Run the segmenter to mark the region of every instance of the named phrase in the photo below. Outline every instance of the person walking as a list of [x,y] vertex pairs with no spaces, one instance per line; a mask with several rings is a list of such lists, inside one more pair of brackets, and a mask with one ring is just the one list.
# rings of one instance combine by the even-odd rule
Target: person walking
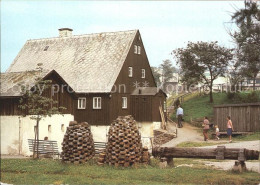
[[179,128],[183,127],[182,123],[184,112],[180,105],[178,105],[177,112],[176,111],[176,116],[178,120],[178,128]]
[[208,141],[208,135],[207,135],[209,128],[209,121],[207,117],[205,115],[203,123],[204,128],[203,129],[204,141]]
[[232,131],[234,131],[233,126],[231,119],[231,117],[229,116],[227,116],[227,134],[229,137],[229,142],[232,142]]

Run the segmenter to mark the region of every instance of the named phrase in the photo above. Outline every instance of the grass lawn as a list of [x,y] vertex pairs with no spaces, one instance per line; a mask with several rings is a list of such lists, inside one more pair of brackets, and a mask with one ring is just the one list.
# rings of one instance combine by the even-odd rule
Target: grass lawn
[[150,166],[141,165],[137,167],[125,168],[117,168],[109,166],[99,166],[95,164],[94,159],[86,164],[77,165],[69,164],[64,164],[57,160],[47,159],[34,160],[32,159],[1,159],[1,182],[16,184],[150,184],[148,185],[155,184],[258,184],[260,180],[259,174],[254,172],[247,172],[240,174],[229,171],[225,171],[217,170],[207,167],[200,163],[191,159],[174,159],[175,165],[186,164],[194,164],[193,167],[184,167],[159,169],[158,164],[158,160],[153,159]]

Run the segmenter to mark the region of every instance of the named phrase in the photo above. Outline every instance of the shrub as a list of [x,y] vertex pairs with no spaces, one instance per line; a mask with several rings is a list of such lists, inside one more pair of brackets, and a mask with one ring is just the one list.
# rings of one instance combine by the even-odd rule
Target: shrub
[[245,92],[239,92],[235,93],[229,92],[227,94],[227,99],[232,101],[232,103],[249,103],[260,102],[260,91],[253,91],[249,93]]
[[247,95],[247,102],[250,103],[259,102],[260,100],[260,92],[259,91],[257,92],[258,91],[254,91],[250,93]]
[[235,92],[229,92],[227,93],[227,97],[229,100],[233,100],[236,94]]

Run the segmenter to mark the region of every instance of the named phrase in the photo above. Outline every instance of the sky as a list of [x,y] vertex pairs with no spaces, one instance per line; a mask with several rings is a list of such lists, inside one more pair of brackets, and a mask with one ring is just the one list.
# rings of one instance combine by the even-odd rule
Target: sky
[[67,27],[73,29],[73,35],[93,33],[139,29],[151,67],[152,66],[159,66],[163,60],[170,59],[175,66],[175,61],[171,53],[174,49],[187,46],[188,41],[218,41],[220,45],[227,47],[233,47],[232,40],[228,33],[230,26],[231,15],[235,10],[244,6],[243,1],[143,1],[47,1],[13,1],[1,0],[1,72],[5,72],[19,52],[27,40],[42,38],[57,37],[59,28]]

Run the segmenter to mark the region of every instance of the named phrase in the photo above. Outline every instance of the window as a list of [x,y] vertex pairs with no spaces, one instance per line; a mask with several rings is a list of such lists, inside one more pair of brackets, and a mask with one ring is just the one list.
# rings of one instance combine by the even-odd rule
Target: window
[[137,51],[138,49],[137,54],[141,54],[141,46],[138,46],[137,49]]
[[138,52],[138,46],[136,45],[134,45],[134,53],[137,54]]
[[101,109],[101,97],[93,97],[93,109]]
[[122,97],[122,108],[125,109],[127,108],[127,97]]
[[145,69],[142,69],[142,71],[141,78],[145,78]]
[[44,51],[47,51],[49,47],[50,46],[46,46],[44,49]]
[[51,125],[48,125],[48,132],[51,132]]
[[141,46],[134,45],[134,53],[137,54],[141,54]]
[[131,77],[133,76],[133,69],[134,68],[130,67],[128,69],[128,76]]
[[78,98],[78,109],[85,109],[86,107],[86,98]]
[[61,131],[64,132],[65,131],[64,124],[61,124]]

